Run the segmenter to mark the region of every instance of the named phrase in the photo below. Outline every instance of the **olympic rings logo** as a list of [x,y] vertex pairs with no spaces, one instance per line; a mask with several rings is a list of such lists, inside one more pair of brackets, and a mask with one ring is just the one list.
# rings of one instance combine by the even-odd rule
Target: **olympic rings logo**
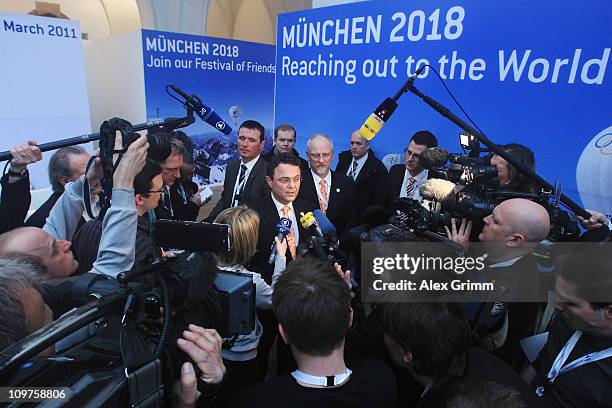
[[603,155],[612,155],[612,133],[607,133],[598,138],[595,142],[595,147],[598,148]]

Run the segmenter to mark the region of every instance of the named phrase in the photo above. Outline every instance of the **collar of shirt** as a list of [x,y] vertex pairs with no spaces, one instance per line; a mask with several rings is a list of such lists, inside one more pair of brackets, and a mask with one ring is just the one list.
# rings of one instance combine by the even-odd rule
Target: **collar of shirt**
[[[297,225],[298,221],[296,212],[291,201],[288,205],[291,209],[291,214],[289,218],[292,224],[291,225],[294,233],[296,246],[299,241],[299,230]],[[283,218],[282,208],[285,206],[277,200],[271,192],[271,197],[276,207],[279,217]]]
[[240,163],[242,166],[242,164],[246,165],[247,169],[247,174],[251,171],[259,159],[260,157],[260,155],[258,155],[258,156],[251,160],[247,163],[243,163],[242,159],[241,159]]
[[360,172],[368,158],[369,152],[366,152],[361,158],[357,159],[353,158],[350,165],[346,175],[350,177],[351,177],[351,172],[353,164],[353,162],[357,162],[357,167],[355,171],[355,179],[357,178]]
[[[320,187],[320,181],[323,179],[316,174],[311,169],[311,173],[313,178],[316,189],[318,195],[321,196]],[[327,186],[327,197],[324,198],[328,202],[331,189],[331,183],[332,185],[331,176],[331,170],[330,170],[325,178],[324,178],[326,182]]]
[[[412,199],[420,201],[421,198],[419,190],[420,186],[424,183],[428,176],[428,170],[424,169],[418,175],[414,176],[415,180],[415,183],[412,195]],[[412,177],[408,170],[409,169],[405,169],[405,173],[400,193],[400,197],[406,197],[406,189],[409,179]]]

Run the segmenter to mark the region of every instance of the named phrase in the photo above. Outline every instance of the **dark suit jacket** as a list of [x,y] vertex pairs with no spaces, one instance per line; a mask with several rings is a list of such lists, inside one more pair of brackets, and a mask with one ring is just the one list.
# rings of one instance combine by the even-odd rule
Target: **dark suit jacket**
[[8,184],[9,176],[7,172],[1,179],[2,190],[0,196],[0,234],[15,228],[23,226],[23,222],[27,214],[31,201],[29,178],[24,178],[14,183]]
[[61,196],[64,192],[53,192],[46,202],[41,205],[26,221],[25,226],[31,226],[41,228],[43,228],[49,215],[51,210],[57,201]]
[[[260,200],[251,206],[258,213],[260,218],[259,229],[259,236],[257,246],[257,251],[251,260],[250,265],[255,271],[259,272],[266,281],[270,284],[274,265],[267,264],[271,253],[271,245],[276,235],[276,226],[280,219],[277,209],[271,197],[270,193],[265,198]],[[316,205],[298,198],[293,203],[296,218],[298,222],[299,240],[296,245],[305,242],[311,234],[303,228],[299,222],[301,212],[307,213],[316,209]],[[292,259],[290,252],[287,249],[287,262]]]
[[388,208],[392,208],[393,199],[398,198],[400,194],[405,173],[406,168],[404,164],[397,164],[392,166],[389,172],[388,183]]
[[[170,188],[170,200],[174,214],[174,216],[171,215],[170,211],[163,206],[161,199],[159,204],[155,210],[156,217],[159,219],[169,219],[185,221],[195,221],[199,212],[200,207],[199,207],[189,199],[193,193],[198,191],[198,186],[192,180],[187,180],[185,181],[176,181]],[[187,196],[187,201],[186,203],[178,189],[181,184]]]
[[[263,197],[269,194],[270,190],[266,180],[266,172],[267,162],[261,155],[252,169],[249,175],[243,190],[240,195],[239,203],[251,206]],[[239,172],[240,168],[241,160],[239,159],[231,162],[227,165],[224,183],[224,190],[220,199],[206,220],[208,222],[212,222],[221,211],[232,206],[232,196]]]
[[[354,189],[353,180],[341,173],[331,171],[331,184],[328,188],[330,192],[328,206],[326,213],[327,217],[336,228],[339,239],[343,242],[348,242],[348,234],[353,216],[354,200]],[[312,175],[312,171],[308,170],[302,174],[302,181],[299,193],[298,198],[314,203],[319,209],[317,192]]]
[[[388,173],[383,163],[375,156],[374,152],[370,149],[368,156],[357,178],[354,182],[354,192],[355,196],[354,207],[354,216],[351,225],[357,225],[365,223],[361,218],[364,209],[373,205],[386,206],[388,201]],[[336,167],[336,172],[346,175],[352,162],[352,156],[350,150],[340,153],[339,157],[339,161]]]

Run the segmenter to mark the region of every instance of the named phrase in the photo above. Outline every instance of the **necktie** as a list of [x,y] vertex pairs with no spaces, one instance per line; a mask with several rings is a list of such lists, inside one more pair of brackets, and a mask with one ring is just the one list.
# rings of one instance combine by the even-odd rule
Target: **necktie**
[[412,195],[416,181],[416,178],[412,177],[410,177],[407,184],[406,189],[406,197],[408,198],[412,198]]
[[[296,259],[296,253],[295,236],[294,231],[292,226],[288,235],[287,236],[288,248],[291,254],[292,258],[292,259]],[[289,206],[285,205],[282,209],[282,213],[284,218],[290,219],[291,209]]]
[[170,212],[170,216],[173,217],[174,216],[170,195],[170,189],[168,186],[164,186],[163,190],[164,190],[162,197],[162,203],[164,208],[166,209]]
[[357,176],[357,171],[358,163],[354,160],[353,160],[351,172],[351,177],[355,180]]
[[241,164],[240,168],[240,172],[239,176],[238,185],[236,188],[236,194],[235,194],[233,202],[236,207],[239,203],[239,196],[243,189],[244,189],[245,179],[247,171],[247,167],[245,164]]
[[327,184],[325,179],[321,179],[319,183],[320,185],[320,196],[318,197],[319,201],[320,208],[323,213],[326,214],[327,206],[328,205],[327,198]]

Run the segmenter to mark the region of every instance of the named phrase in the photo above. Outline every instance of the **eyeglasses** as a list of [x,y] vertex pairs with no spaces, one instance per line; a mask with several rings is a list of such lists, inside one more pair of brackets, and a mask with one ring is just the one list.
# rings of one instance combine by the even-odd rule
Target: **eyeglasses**
[[291,183],[292,181],[294,184],[298,184],[301,183],[301,177],[298,176],[293,178],[286,177],[282,177],[277,180],[282,184],[287,185]]
[[159,190],[152,190],[146,192],[148,193],[162,193],[162,194],[164,193],[164,189],[163,188]]
[[313,159],[318,160],[323,159],[327,160],[327,159],[331,158],[332,154],[333,153],[324,153],[320,154],[309,154]]
[[405,154],[407,158],[411,156],[417,159],[420,157],[420,154],[417,154],[411,151],[407,148],[404,151]]

